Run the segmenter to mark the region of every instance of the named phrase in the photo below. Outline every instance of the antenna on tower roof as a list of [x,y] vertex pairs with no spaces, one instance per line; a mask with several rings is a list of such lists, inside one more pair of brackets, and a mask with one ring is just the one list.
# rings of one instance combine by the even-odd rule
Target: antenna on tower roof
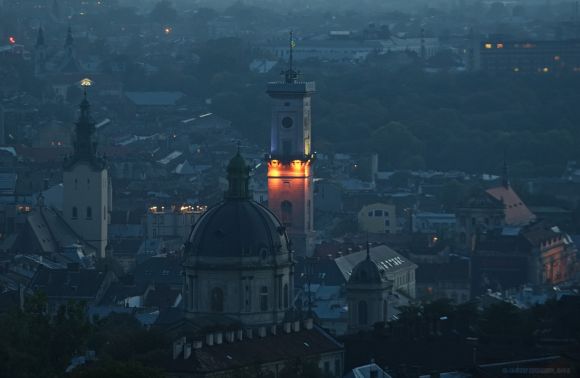
[[289,33],[289,65],[288,69],[284,72],[283,73],[285,77],[285,82],[288,83],[295,83],[298,77],[298,72],[294,70],[293,63],[293,51],[296,46],[295,40],[294,39],[293,32],[292,29]]

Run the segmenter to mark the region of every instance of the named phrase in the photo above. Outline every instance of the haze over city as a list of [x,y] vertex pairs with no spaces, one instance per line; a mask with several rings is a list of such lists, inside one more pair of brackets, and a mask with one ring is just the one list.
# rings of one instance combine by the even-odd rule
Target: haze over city
[[579,1],[381,0],[0,0],[0,377],[272,378],[577,377],[580,363],[580,8]]

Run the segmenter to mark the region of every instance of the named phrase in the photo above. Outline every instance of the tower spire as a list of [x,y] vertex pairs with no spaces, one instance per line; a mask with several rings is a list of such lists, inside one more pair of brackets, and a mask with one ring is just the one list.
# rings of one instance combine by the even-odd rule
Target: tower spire
[[91,161],[96,158],[96,144],[93,140],[93,136],[95,131],[95,123],[90,114],[90,104],[87,97],[87,88],[91,86],[92,82],[88,79],[84,79],[80,82],[83,89],[83,99],[79,105],[80,111],[79,119],[76,123],[74,147],[74,156],[78,159],[85,159]]
[[288,69],[284,72],[283,73],[285,78],[285,82],[288,83],[295,83],[298,77],[298,72],[294,70],[293,63],[293,51],[296,45],[293,35],[292,29],[289,33],[289,62]]
[[510,187],[509,167],[508,165],[507,158],[507,153],[505,149],[504,150],[503,162],[502,177],[502,184],[506,189]]

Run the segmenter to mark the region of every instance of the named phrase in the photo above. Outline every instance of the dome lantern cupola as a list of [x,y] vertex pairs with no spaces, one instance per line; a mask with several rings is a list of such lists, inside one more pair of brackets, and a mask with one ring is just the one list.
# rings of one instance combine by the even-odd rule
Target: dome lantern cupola
[[238,146],[237,154],[231,159],[227,167],[228,189],[225,194],[225,198],[230,200],[233,199],[249,199],[251,195],[249,188],[249,176],[250,170],[241,154]]

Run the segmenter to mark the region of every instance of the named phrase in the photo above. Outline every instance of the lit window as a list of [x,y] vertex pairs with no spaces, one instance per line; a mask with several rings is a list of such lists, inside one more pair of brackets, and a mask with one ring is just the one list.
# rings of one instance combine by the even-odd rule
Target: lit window
[[556,55],[555,57],[554,55],[554,60],[556,61],[560,61],[560,56]]
[[514,67],[513,70],[515,72],[519,72],[520,71],[519,67]]
[[542,72],[546,73],[549,72],[549,68],[548,67],[544,67],[542,70]]
[[490,49],[494,47],[493,46],[491,43],[487,43],[484,45],[486,49]]
[[504,44],[502,43],[498,43],[496,47],[499,49],[500,49],[504,48]]

